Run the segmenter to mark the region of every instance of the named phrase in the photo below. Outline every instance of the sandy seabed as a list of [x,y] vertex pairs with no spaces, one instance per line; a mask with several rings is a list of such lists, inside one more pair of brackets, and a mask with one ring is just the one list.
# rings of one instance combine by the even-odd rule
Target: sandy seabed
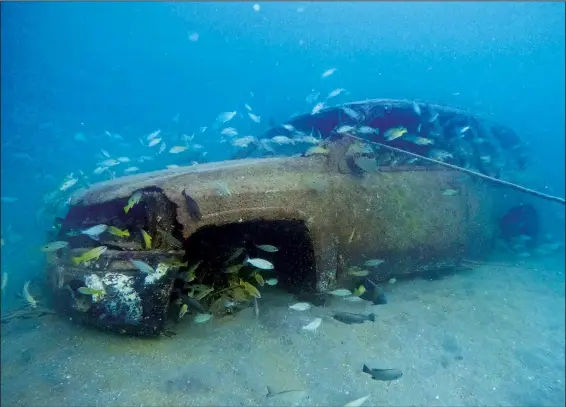
[[[489,262],[474,269],[435,280],[416,279],[385,285],[389,304],[352,303],[333,297],[326,305],[301,312],[288,309],[297,299],[281,290],[264,291],[258,320],[250,307],[233,316],[195,325],[188,316],[175,326],[176,336],[145,339],[118,336],[75,325],[59,316],[46,316],[37,320],[16,320],[2,326],[1,369],[1,406],[253,406],[283,404],[340,406],[359,397],[370,395],[364,405],[435,406],[565,406],[565,300],[564,253],[553,257],[522,260],[495,257]],[[357,325],[342,324],[331,317],[333,310],[376,313],[376,321]],[[364,362],[373,368],[396,368],[403,371],[403,378],[390,383],[375,381],[361,371]],[[268,384],[278,391],[304,389],[307,395],[297,400],[266,398]],[[321,326],[314,333],[300,329],[318,316],[323,319]]]

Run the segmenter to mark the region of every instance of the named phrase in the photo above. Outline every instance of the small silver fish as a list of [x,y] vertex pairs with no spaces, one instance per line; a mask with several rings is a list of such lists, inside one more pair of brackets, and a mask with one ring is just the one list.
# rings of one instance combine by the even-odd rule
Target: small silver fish
[[142,261],[136,260],[130,260],[130,261],[136,268],[142,272],[147,274],[151,274],[155,272],[155,270],[150,266],[146,263]]
[[413,105],[413,109],[415,113],[419,116],[420,116],[422,112],[421,111],[420,106],[414,101],[412,103]]
[[418,145],[429,145],[434,144],[434,140],[422,137],[416,136],[408,136],[410,137],[405,137],[406,140]]
[[321,102],[318,102],[313,108],[311,112],[311,115],[313,115],[317,114],[322,110],[325,108],[325,104]]
[[350,302],[360,302],[364,301],[363,299],[357,296],[353,295],[353,296],[344,297],[344,300]]
[[465,135],[463,134],[466,133],[469,129],[470,131],[470,126],[468,125],[466,126],[465,126],[461,128],[460,128],[459,132],[461,135]]
[[270,262],[266,260],[259,258],[247,258],[245,262],[243,263],[247,263],[257,268],[265,270],[269,270],[274,268],[274,265]]
[[335,97],[338,96],[346,90],[343,88],[337,88],[330,92],[328,96],[327,95],[327,99],[330,99]]
[[341,126],[334,131],[339,134],[344,134],[350,132],[356,128],[354,126],[344,125],[342,126]]
[[221,130],[220,134],[232,137],[236,136],[239,134],[237,130],[233,127],[228,127]]
[[100,167],[110,167],[115,166],[120,164],[121,163],[117,160],[113,159],[109,159],[98,163],[99,168]]
[[59,189],[62,191],[66,191],[67,190],[73,186],[78,182],[78,179],[74,178],[69,178],[71,179],[68,179],[61,185]]
[[160,128],[159,130],[157,130],[148,135],[147,140],[148,141],[152,140],[153,139],[158,136],[161,132]]
[[53,252],[61,249],[67,247],[69,243],[65,241],[56,241],[48,243],[41,248],[41,251],[46,252]]
[[379,133],[379,129],[377,129],[367,126],[362,126],[357,129],[357,133],[366,135],[375,134]]
[[2,274],[1,290],[2,292],[5,288],[7,284],[8,280],[8,274],[9,273],[5,272],[3,273]]
[[249,144],[253,143],[257,143],[257,139],[255,137],[251,136],[241,137],[243,138],[234,139],[231,143],[234,147],[239,147],[243,148],[248,147]]
[[348,269],[347,274],[351,276],[360,277],[366,277],[369,273],[369,271],[367,270],[362,269],[358,267],[352,267]]
[[303,330],[315,331],[321,324],[322,323],[322,319],[320,318],[316,318],[308,324],[302,327]]
[[341,288],[342,289],[337,289],[329,292],[329,294],[331,294],[337,296],[343,297],[352,295],[352,293],[350,290]]
[[305,99],[305,101],[310,104],[315,102],[317,101],[319,96],[320,96],[320,92],[311,92]]
[[321,78],[325,78],[330,76],[334,74],[336,70],[336,68],[330,68],[322,73]]
[[315,138],[317,137],[309,136],[304,136],[300,137],[295,137],[294,140],[298,142],[312,144],[317,144],[322,140]]
[[286,136],[279,135],[272,138],[271,141],[277,143],[275,144],[284,145],[291,145],[295,144],[295,141],[292,139]]
[[364,264],[364,266],[369,267],[374,267],[379,265],[385,262],[385,260],[379,259],[369,259],[371,260],[367,260]]
[[212,318],[212,315],[210,314],[204,314],[200,313],[202,314],[197,314],[194,319],[194,322],[197,323],[204,323],[208,321]]
[[26,301],[32,308],[36,308],[37,306],[37,302],[33,296],[29,293],[29,286],[30,282],[29,280],[24,283],[23,291],[22,292],[22,296]]
[[279,249],[276,247],[272,245],[267,245],[267,244],[265,245],[256,245],[257,248],[266,252],[277,252]]
[[299,302],[288,307],[291,309],[299,311],[305,311],[311,308],[313,306],[309,303],[303,302]]
[[360,114],[355,111],[351,108],[347,107],[342,107],[342,110],[346,115],[355,120],[359,120],[361,116]]
[[260,116],[258,116],[250,112],[249,111],[248,115],[252,121],[254,121],[256,123],[260,123],[261,121],[261,120]]
[[81,233],[86,235],[90,237],[95,240],[98,240],[99,235],[106,231],[108,228],[108,226],[103,224],[98,224],[100,225],[97,225],[81,231]]
[[446,151],[434,149],[430,151],[428,155],[429,157],[439,161],[443,161],[449,158],[453,158],[452,154]]
[[231,120],[235,117],[236,113],[236,111],[231,111],[233,112],[225,112],[221,113],[217,116],[216,121],[223,123],[225,123]]

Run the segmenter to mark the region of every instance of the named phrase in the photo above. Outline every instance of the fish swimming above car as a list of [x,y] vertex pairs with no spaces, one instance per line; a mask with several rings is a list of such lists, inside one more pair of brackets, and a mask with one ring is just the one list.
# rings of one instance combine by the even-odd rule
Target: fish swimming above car
[[221,123],[225,123],[233,119],[237,112],[236,111],[232,111],[230,112],[226,112],[220,113],[215,120]]
[[115,236],[122,237],[128,237],[130,236],[130,232],[127,230],[122,230],[114,226],[110,226],[109,228],[108,226],[108,233],[109,233]]
[[97,225],[81,231],[82,234],[86,235],[95,240],[99,240],[99,235],[105,232],[108,228],[108,226],[103,224],[98,224],[100,225]]
[[128,200],[127,204],[124,208],[124,212],[127,214],[132,208],[135,204],[139,203],[142,197],[142,192],[140,191],[136,191],[136,192],[132,194],[130,198]]
[[390,129],[389,129],[384,133],[384,137],[387,141],[391,141],[401,137],[405,134],[407,133],[407,129],[403,127],[395,127]]
[[336,68],[331,68],[327,70],[322,73],[321,78],[325,78],[330,76],[333,75],[336,70]]
[[311,115],[314,115],[319,113],[319,112],[325,108],[325,104],[321,102],[319,103],[317,103],[313,108],[311,112]]
[[409,136],[404,138],[406,139],[406,140],[418,145],[429,145],[434,144],[434,140],[422,137],[416,136]]
[[69,243],[65,241],[55,241],[47,244],[41,247],[41,251],[46,252],[54,252],[58,250],[62,249],[68,246]]
[[105,251],[106,253],[107,247],[105,246],[99,246],[83,253],[82,255],[74,257],[71,258],[71,260],[74,265],[78,265],[81,263],[89,262],[89,261],[98,259]]

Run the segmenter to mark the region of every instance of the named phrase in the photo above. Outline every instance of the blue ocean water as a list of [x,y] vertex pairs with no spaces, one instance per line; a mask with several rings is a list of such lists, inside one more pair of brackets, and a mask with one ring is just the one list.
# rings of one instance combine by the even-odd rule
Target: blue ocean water
[[[231,159],[235,150],[211,130],[219,113],[238,111],[234,124],[242,135],[260,135],[274,123],[282,123],[292,115],[310,112],[314,104],[306,101],[307,94],[325,95],[338,88],[347,90],[334,99],[335,104],[374,98],[419,100],[457,107],[486,115],[514,129],[529,146],[531,180],[526,186],[560,197],[565,196],[565,4],[556,2],[390,2],[284,2],[248,3],[210,2],[204,3],[106,2],[1,3],[1,187],[2,272],[10,276],[2,296],[3,312],[22,304],[16,296],[25,282],[43,274],[44,254],[37,249],[44,244],[55,216],[65,216],[64,202],[55,211],[44,208],[69,175],[83,172],[89,184],[109,179],[109,172],[93,173],[108,152],[111,157],[127,157],[130,161],[111,168],[117,178],[129,167],[138,167],[140,172],[162,169],[168,166]],[[563,206],[549,215],[549,233],[563,237]],[[168,150],[194,134],[191,143],[203,146],[181,154],[168,154]],[[147,136],[159,129],[167,150],[147,146]],[[248,118],[246,104],[262,119],[258,124]],[[80,183],[63,193],[64,201]],[[334,68],[333,74],[322,79],[323,72]]]

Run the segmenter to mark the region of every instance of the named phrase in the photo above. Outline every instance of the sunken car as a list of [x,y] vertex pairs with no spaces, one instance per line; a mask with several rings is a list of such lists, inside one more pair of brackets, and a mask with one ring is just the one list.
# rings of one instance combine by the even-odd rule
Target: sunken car
[[[418,157],[430,157],[491,176],[512,179],[526,167],[522,143],[511,129],[453,108],[408,101],[372,100],[323,109],[319,112],[293,118],[284,125],[273,127],[232,160],[184,167],[118,178],[77,191],[72,197],[69,213],[63,220],[56,239],[69,241],[69,247],[50,256],[47,269],[55,307],[91,325],[121,333],[150,336],[162,334],[168,321],[177,319],[182,306],[219,316],[250,304],[271,284],[295,294],[317,298],[338,287],[354,291],[362,285],[367,287],[356,294],[372,301],[372,287],[386,280],[457,267],[463,259],[488,253],[495,241],[499,216],[520,199],[510,191]],[[302,154],[279,154],[272,140],[282,137],[297,141],[283,145],[291,149],[302,140],[319,140]],[[98,225],[110,227],[94,239],[77,232]],[[266,260],[272,267],[256,267],[253,258]],[[413,153],[409,156],[383,148],[389,146]]]

